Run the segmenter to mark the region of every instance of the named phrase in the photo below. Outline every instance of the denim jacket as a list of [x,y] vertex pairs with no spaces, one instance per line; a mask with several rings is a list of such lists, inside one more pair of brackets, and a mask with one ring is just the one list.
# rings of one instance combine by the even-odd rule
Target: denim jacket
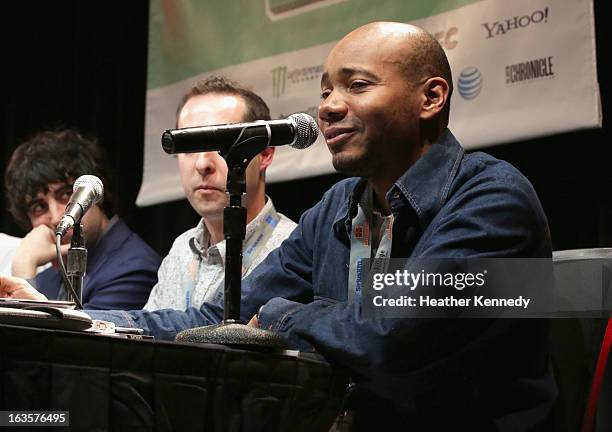
[[[363,397],[356,396],[353,408],[357,413],[378,403],[378,412],[395,413],[396,420],[419,412],[422,418],[430,418],[429,410],[448,413],[438,421],[503,421],[531,408],[543,407],[535,420],[541,420],[555,394],[555,387],[549,372],[546,346],[547,324],[539,320],[363,319],[358,300],[347,302],[351,222],[365,180],[351,178],[338,183],[327,192],[319,203],[305,213],[291,236],[243,281],[241,315],[245,323],[257,313],[260,327],[279,331],[287,340],[290,347],[305,350],[315,349],[333,363],[349,369]],[[394,215],[392,257],[551,257],[551,246],[548,224],[536,194],[528,180],[509,164],[480,152],[466,154],[450,131],[446,130],[424,155],[398,179],[385,197]],[[218,306],[205,304],[185,311],[164,310],[154,312],[96,313],[95,317],[142,328],[159,338],[172,338],[179,330],[220,322],[223,313]],[[468,415],[483,402],[486,406],[485,417]]]

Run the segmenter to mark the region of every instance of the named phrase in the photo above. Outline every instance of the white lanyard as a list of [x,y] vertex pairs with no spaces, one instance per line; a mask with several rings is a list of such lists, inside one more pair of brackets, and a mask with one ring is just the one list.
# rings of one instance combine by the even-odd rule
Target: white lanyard
[[[362,194],[358,204],[358,214],[352,219],[350,240],[351,240],[348,288],[348,302],[352,301],[356,293],[361,291],[362,283],[365,273],[370,270],[374,273],[385,273],[388,267],[388,259],[391,255],[392,239],[393,216],[381,217],[373,212],[373,190],[369,184]],[[372,242],[373,238],[379,238],[380,240],[375,256],[372,258]],[[373,258],[370,268],[364,269],[363,259]],[[382,219],[382,224],[374,223],[372,228],[371,222],[375,222],[375,218]],[[373,237],[372,229],[381,230]]]

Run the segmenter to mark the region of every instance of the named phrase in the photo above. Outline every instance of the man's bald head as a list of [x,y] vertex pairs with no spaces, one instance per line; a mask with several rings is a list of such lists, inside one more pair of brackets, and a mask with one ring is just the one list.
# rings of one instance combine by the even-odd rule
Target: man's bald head
[[451,68],[445,53],[443,49],[436,39],[422,28],[410,24],[391,22],[373,22],[362,26],[349,33],[335,46],[333,50],[357,49],[370,47],[378,51],[387,51],[384,55],[386,63],[395,64],[404,71],[409,82],[413,85],[417,85],[432,77],[441,77],[448,83],[449,91],[446,106],[441,114],[444,127],[448,122],[450,99],[453,89]]
[[332,156],[332,163],[337,170],[348,174],[368,178],[381,198],[394,181],[427,152],[447,126],[451,76],[444,52],[436,41],[422,29],[407,24],[380,22],[363,26],[348,34],[330,51],[321,80],[321,102],[319,106],[319,125]]

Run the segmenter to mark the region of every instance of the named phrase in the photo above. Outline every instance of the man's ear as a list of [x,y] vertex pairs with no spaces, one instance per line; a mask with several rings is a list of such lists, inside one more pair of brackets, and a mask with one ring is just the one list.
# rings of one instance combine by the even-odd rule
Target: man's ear
[[260,160],[260,171],[265,171],[266,168],[272,163],[275,150],[275,147],[266,147],[260,154],[261,159]]
[[449,85],[445,79],[441,77],[431,77],[423,85],[423,103],[421,110],[420,118],[423,120],[428,120],[433,118],[441,112],[447,103],[449,91]]

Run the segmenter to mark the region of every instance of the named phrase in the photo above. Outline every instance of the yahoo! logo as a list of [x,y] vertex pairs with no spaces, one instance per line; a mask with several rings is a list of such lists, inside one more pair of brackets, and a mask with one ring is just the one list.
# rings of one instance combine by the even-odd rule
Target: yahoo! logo
[[536,10],[529,15],[517,16],[500,21],[496,21],[482,24],[487,33],[486,38],[492,38],[496,36],[504,35],[510,31],[527,27],[533,24],[538,24],[543,22],[547,22],[549,9],[547,7],[542,10]]

